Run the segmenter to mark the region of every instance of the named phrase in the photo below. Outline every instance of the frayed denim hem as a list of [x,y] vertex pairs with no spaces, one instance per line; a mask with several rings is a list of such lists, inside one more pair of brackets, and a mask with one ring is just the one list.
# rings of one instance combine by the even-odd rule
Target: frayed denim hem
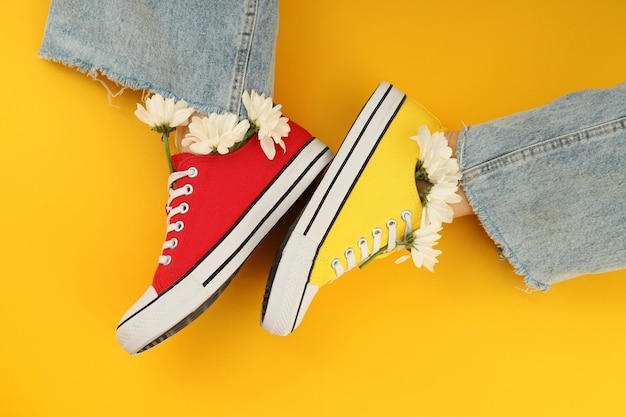
[[[538,290],[545,292],[551,288],[551,284],[545,283],[538,280],[531,276],[525,266],[517,257],[506,241],[503,237],[494,221],[490,217],[489,213],[473,200],[475,199],[471,192],[461,179],[462,185],[468,201],[486,233],[492,240],[496,246],[501,260],[506,260],[513,268],[514,273],[522,277],[524,283],[529,289]],[[460,140],[458,145],[463,146]]]
[[[75,69],[79,72],[95,79],[100,75],[119,85],[138,91],[147,91],[160,94],[164,97],[179,100],[184,99],[190,107],[192,107],[198,112],[204,114],[208,114],[213,112],[220,113],[226,112],[223,107],[215,106],[209,106],[204,103],[197,102],[180,96],[171,90],[154,84],[150,82],[126,76],[102,67],[77,59],[53,54],[40,48],[37,55],[42,59],[61,64],[67,67]],[[116,96],[110,91],[108,91],[110,96]]]
[[462,185],[470,203],[486,231],[529,288],[546,291],[554,284],[577,276],[607,272],[626,268],[626,186],[626,171],[626,83],[614,88],[586,90],[570,94],[541,107],[463,129],[458,136],[457,156],[462,175]]
[[269,96],[273,94],[274,70],[278,15],[278,0],[213,0],[209,3],[201,2],[150,1],[146,0],[94,2],[85,0],[52,0],[39,53],[40,57],[72,67],[92,76],[101,74],[110,80],[131,89],[148,91],[179,100],[184,100],[199,113],[235,113],[244,118],[246,113],[241,101],[243,91],[252,91]]

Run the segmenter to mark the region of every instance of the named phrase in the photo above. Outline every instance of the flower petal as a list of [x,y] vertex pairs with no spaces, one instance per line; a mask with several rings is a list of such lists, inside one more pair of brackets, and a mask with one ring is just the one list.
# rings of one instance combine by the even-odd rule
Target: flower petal
[[179,125],[187,125],[189,117],[196,111],[192,108],[189,108],[184,100],[177,102],[172,98],[164,99],[160,94],[156,93],[145,100],[145,108],[138,103],[135,113],[139,120],[149,125],[155,130],[162,132],[168,131]]
[[411,255],[403,255],[394,261],[395,264],[398,264],[402,263],[411,258]]
[[150,114],[148,112],[142,105],[138,103],[136,111],[134,113],[137,118],[142,122],[152,127],[153,125],[153,121]]
[[202,155],[209,148],[213,151],[222,154],[228,153],[235,143],[241,142],[244,138],[250,126],[249,120],[244,120],[240,121],[236,115],[231,113],[223,114],[212,113],[207,116],[201,117],[197,116],[193,116],[189,125],[189,132],[181,143],[184,146],[191,143],[203,142],[202,147],[196,146],[189,149],[195,154],[195,149],[202,149]]
[[275,146],[274,142],[271,137],[259,137],[259,142],[260,140],[261,147],[266,156],[269,160],[273,160],[275,156],[276,153]]
[[187,104],[183,99],[175,104],[174,111],[170,119],[170,126],[172,127],[183,126],[187,125],[191,116],[196,110],[190,107],[187,107]]
[[153,122],[157,125],[161,123],[164,118],[164,105],[165,105],[163,97],[157,93],[145,100],[146,105],[146,109],[153,119]]

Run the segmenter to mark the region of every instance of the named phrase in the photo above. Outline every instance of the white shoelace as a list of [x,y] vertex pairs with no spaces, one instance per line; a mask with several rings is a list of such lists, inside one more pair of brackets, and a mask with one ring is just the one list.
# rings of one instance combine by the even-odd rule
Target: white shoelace
[[[348,247],[344,252],[344,256],[346,260],[346,265],[345,269],[339,258],[334,258],[330,265],[335,271],[337,279],[346,272],[369,259],[372,255],[376,254],[381,250],[383,230],[377,227],[373,229],[371,233],[373,241],[372,249],[370,253],[367,238],[361,237],[356,244],[360,251],[360,257],[357,262],[355,251],[352,247]],[[389,219],[385,225],[388,231],[388,237],[385,250],[381,253],[387,253],[395,249],[397,245],[396,238],[397,221],[394,219]],[[405,222],[404,239],[406,241],[408,237],[412,232],[412,213],[406,210],[401,213],[401,218]]]
[[[188,196],[193,193],[193,186],[189,184],[179,188],[171,188],[175,182],[185,177],[193,178],[198,175],[198,171],[194,166],[185,171],[175,172],[168,177],[168,188],[169,198],[166,207],[167,216],[166,223],[166,236],[171,232],[179,232],[183,230],[185,223],[181,220],[171,223],[172,217],[178,214],[186,214],[189,210],[189,204],[184,201],[172,208],[173,201],[179,197]],[[163,242],[162,251],[169,249],[175,249],[178,245],[178,240],[175,236]],[[172,259],[171,255],[162,255],[158,259],[158,263],[165,266],[169,265]]]

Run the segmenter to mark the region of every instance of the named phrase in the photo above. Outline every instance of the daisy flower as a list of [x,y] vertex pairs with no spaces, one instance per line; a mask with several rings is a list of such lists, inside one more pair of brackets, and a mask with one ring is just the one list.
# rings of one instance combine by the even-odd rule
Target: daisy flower
[[432,224],[439,225],[444,222],[449,224],[453,218],[453,211],[449,204],[460,202],[462,198],[456,194],[461,176],[456,158],[452,158],[452,151],[445,136],[441,131],[431,134],[427,126],[421,126],[416,136],[410,137],[420,146],[420,153],[418,165],[416,171],[416,178],[430,183],[430,187],[420,195],[423,207],[422,225]]
[[137,103],[137,108],[134,114],[139,120],[148,125],[154,130],[161,134],[170,171],[174,173],[169,144],[169,133],[179,126],[187,125],[189,117],[196,111],[192,108],[188,107],[187,103],[183,100],[177,102],[170,98],[165,99],[158,93],[153,95],[145,100],[145,107]]
[[268,159],[272,160],[276,155],[275,144],[279,145],[285,152],[286,147],[282,138],[287,136],[290,131],[290,127],[288,123],[288,118],[282,116],[281,110],[282,106],[278,104],[274,106],[271,98],[266,98],[264,94],[259,95],[253,89],[251,93],[245,91],[242,97],[242,101],[247,111],[249,119],[257,132],[261,147]]
[[137,118],[144,123],[149,125],[152,129],[160,133],[173,130],[175,127],[187,125],[189,117],[193,114],[195,110],[187,105],[184,100],[176,101],[170,98],[164,99],[161,95],[157,93],[145,100],[145,107],[138,103],[136,111],[134,113]]
[[406,250],[410,250],[411,254],[399,258],[395,263],[402,263],[410,257],[417,268],[423,267],[432,272],[434,272],[434,265],[438,262],[437,257],[443,252],[432,248],[434,247],[441,236],[438,232],[442,229],[440,226],[433,225],[421,226],[418,230],[413,232],[412,236],[406,246]]
[[239,121],[238,117],[232,113],[220,115],[212,112],[209,116],[205,117],[194,116],[189,126],[189,132],[181,142],[182,146],[189,146],[190,151],[196,154],[205,155],[216,152],[220,154],[227,154],[233,146],[243,140],[250,126],[250,122],[246,120]]

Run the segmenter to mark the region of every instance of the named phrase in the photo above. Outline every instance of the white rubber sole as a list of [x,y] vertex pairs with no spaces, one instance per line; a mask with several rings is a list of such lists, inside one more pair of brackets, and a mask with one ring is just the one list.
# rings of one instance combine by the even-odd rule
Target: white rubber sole
[[116,336],[121,346],[131,354],[140,353],[167,339],[191,322],[212,304],[226,287],[247,258],[280,219],[328,165],[332,159],[332,152],[320,140],[312,139],[300,151],[222,240],[201,260],[197,266],[178,282],[159,296],[151,286],[146,292],[122,318],[116,332]]
[[387,83],[381,83],[367,102],[358,116],[319,185],[277,253],[267,284],[261,314],[261,326],[271,334],[286,336],[298,327],[318,290],[317,286],[310,283],[310,276],[318,251],[358,178],[406,97],[404,93]]

